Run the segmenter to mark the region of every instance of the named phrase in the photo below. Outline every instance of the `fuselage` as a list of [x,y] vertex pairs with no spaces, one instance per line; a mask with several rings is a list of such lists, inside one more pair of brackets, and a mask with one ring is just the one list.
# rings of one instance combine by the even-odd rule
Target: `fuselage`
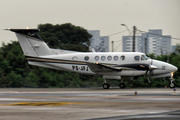
[[[47,56],[41,56],[38,58],[26,57],[29,62],[29,64],[35,65],[36,63],[37,65],[41,64],[47,67],[62,70],[71,71],[84,74],[92,74],[105,75],[126,76],[140,76],[148,74],[147,71],[147,67],[148,69],[150,64],[151,64],[157,67],[151,74],[152,76],[161,75],[161,74],[166,75],[167,73],[168,77],[172,72],[177,71],[177,67],[176,67],[172,65],[171,64],[156,60],[153,60],[147,57],[144,53],[136,52],[73,52],[75,53],[60,54],[51,55]],[[101,71],[95,73],[88,67],[87,63],[101,64],[104,65],[117,68],[122,69],[122,71],[107,72]],[[62,53],[64,51],[60,50],[61,52]]]

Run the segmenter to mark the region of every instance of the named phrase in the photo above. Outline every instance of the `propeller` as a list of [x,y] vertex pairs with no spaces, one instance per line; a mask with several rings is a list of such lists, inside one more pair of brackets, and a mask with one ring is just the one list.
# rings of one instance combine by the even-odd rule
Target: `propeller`
[[151,59],[149,67],[147,69],[146,74],[148,77],[148,81],[150,84],[151,80],[150,82],[151,76],[152,74],[154,69],[157,69],[157,67],[153,65],[153,59]]

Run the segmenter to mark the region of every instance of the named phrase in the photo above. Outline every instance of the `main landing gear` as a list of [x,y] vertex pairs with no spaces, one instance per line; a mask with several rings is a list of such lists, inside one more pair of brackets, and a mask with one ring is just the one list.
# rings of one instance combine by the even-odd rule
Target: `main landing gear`
[[105,77],[104,79],[103,88],[105,89],[109,89],[110,85],[107,83]]
[[125,88],[125,83],[123,81],[122,79],[119,85],[120,88],[123,89]]
[[103,83],[103,88],[105,89],[109,89],[110,85],[107,83]]
[[123,89],[125,88],[125,83],[120,83],[119,86],[122,90]]
[[[107,83],[105,78],[104,77],[103,89],[109,89],[110,85]],[[119,86],[121,89],[125,88],[125,84],[122,80],[119,85]]]

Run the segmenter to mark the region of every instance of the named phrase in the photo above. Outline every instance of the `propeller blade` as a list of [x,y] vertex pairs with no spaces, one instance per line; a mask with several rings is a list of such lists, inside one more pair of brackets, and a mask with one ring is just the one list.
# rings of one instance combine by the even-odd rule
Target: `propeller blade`
[[151,83],[150,78],[151,77],[147,77],[148,83]]
[[151,66],[153,63],[153,59],[151,59]]
[[151,75],[153,74],[153,70],[156,69],[157,69],[157,67],[153,65],[153,60],[151,59],[149,67],[147,69],[146,73],[148,82],[151,83],[150,78],[151,80]]
[[152,74],[153,74],[153,70],[156,69],[157,69],[157,67],[153,65],[151,64],[153,64],[153,60],[151,59],[149,67],[147,69],[146,74],[148,77],[148,81],[150,79]]

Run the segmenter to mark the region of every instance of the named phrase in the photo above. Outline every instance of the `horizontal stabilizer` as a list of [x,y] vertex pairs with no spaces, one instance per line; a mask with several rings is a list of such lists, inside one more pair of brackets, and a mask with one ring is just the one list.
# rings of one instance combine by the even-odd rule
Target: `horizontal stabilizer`
[[9,28],[4,30],[9,30],[13,32],[28,31],[32,31],[37,32],[41,30],[37,29],[13,29]]

